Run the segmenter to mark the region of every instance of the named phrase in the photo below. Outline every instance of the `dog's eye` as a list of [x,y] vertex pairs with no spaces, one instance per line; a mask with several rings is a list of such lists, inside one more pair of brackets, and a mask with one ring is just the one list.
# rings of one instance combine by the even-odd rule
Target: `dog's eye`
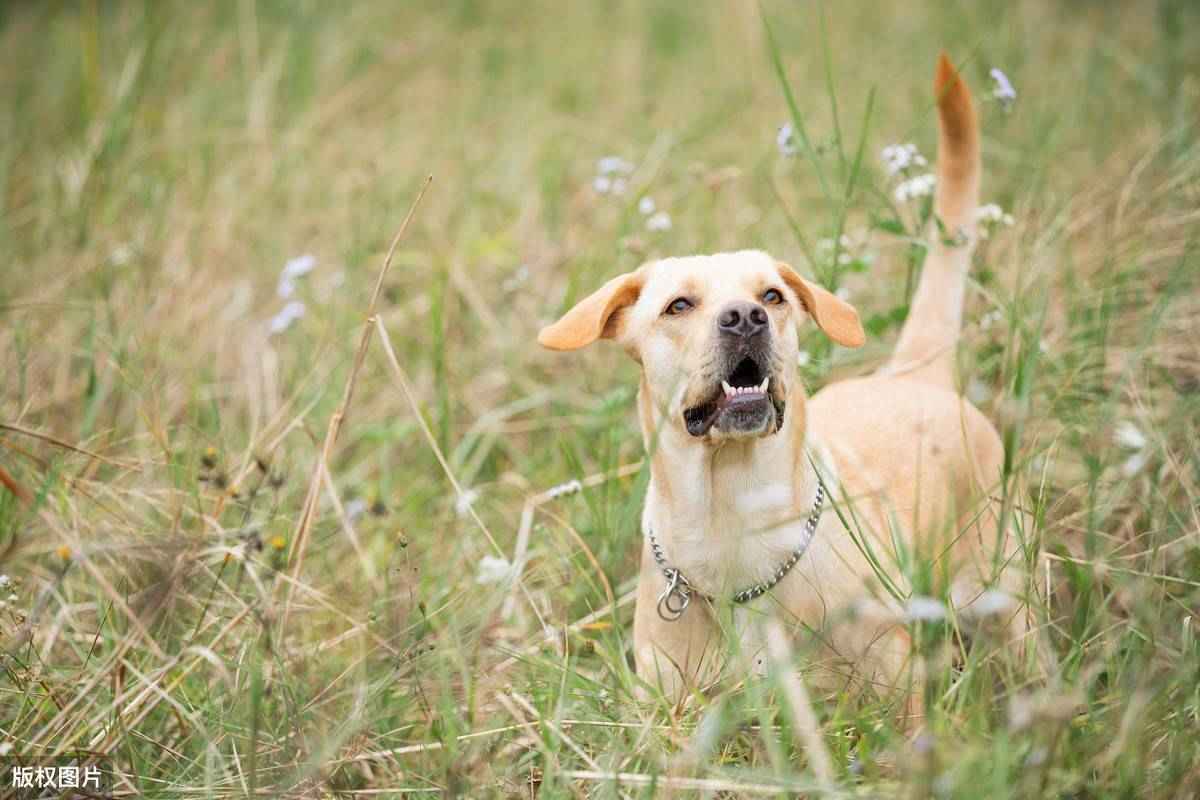
[[692,308],[694,304],[686,298],[680,297],[673,300],[666,308],[664,313],[668,315],[676,315],[681,314]]
[[767,290],[762,297],[763,302],[769,304],[774,305],[783,303],[784,299],[781,293],[777,290],[772,288]]

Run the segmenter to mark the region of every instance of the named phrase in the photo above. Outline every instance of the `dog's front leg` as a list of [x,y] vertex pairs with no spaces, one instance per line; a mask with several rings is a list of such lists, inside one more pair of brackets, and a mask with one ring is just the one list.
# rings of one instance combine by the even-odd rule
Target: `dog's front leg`
[[663,574],[657,567],[647,544],[644,549],[636,603],[634,627],[634,654],[638,677],[648,685],[644,696],[652,697],[656,688],[670,701],[676,702],[714,682],[719,677],[722,661],[721,637],[707,600],[694,595],[679,618],[668,620],[659,615],[659,599],[667,585]]
[[910,735],[915,735],[923,728],[925,717],[925,703],[924,692],[926,676],[924,664],[917,654],[910,631],[902,625],[895,625],[876,635],[869,659],[865,663],[874,663],[876,670],[873,679],[884,693],[895,692],[898,703],[897,716],[900,727]]

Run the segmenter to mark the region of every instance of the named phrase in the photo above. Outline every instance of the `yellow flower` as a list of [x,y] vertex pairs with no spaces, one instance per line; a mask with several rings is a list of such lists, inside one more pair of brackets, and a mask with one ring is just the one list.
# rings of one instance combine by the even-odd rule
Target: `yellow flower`
[[61,545],[56,550],[57,555],[64,561],[70,560],[72,553],[71,548],[66,545]]
[[280,535],[276,535],[270,540],[270,544],[275,550],[282,551],[286,545],[286,540],[284,536]]

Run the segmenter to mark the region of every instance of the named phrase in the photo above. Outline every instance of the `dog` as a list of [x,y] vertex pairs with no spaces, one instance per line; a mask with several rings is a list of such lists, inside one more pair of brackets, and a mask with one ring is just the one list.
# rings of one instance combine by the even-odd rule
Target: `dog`
[[[641,524],[644,536],[634,626],[634,659],[639,677],[677,700],[720,679],[730,638],[752,669],[764,669],[764,619],[774,619],[817,635],[822,655],[812,669],[842,686],[847,665],[866,683],[906,690],[904,707],[912,718],[920,716],[916,658],[904,612],[917,586],[896,567],[903,553],[924,555],[963,620],[981,596],[1010,598],[1017,579],[1014,536],[1001,535],[998,507],[1005,448],[995,426],[956,390],[955,359],[975,231],[981,168],[979,125],[969,89],[943,52],[934,80],[939,129],[934,208],[940,224],[932,233],[919,285],[890,360],[874,374],[833,383],[808,399],[797,374],[798,326],[811,322],[838,345],[855,349],[866,341],[858,313],[849,303],[761,251],[659,259],[610,280],[540,332],[538,342],[553,351],[571,351],[605,338],[618,342],[641,367],[637,407],[651,472]],[[1013,612],[1012,635],[1022,635],[1025,617]]]

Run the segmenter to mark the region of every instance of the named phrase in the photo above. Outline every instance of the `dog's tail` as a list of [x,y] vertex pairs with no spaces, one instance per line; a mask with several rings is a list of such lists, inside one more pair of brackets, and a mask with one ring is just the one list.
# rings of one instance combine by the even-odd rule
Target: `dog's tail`
[[979,198],[980,168],[980,136],[977,118],[969,90],[944,51],[938,61],[934,85],[939,121],[939,131],[934,211],[937,217],[919,283],[887,372],[896,375],[903,374],[953,388],[955,348],[961,329],[965,289],[975,234],[975,214]]

